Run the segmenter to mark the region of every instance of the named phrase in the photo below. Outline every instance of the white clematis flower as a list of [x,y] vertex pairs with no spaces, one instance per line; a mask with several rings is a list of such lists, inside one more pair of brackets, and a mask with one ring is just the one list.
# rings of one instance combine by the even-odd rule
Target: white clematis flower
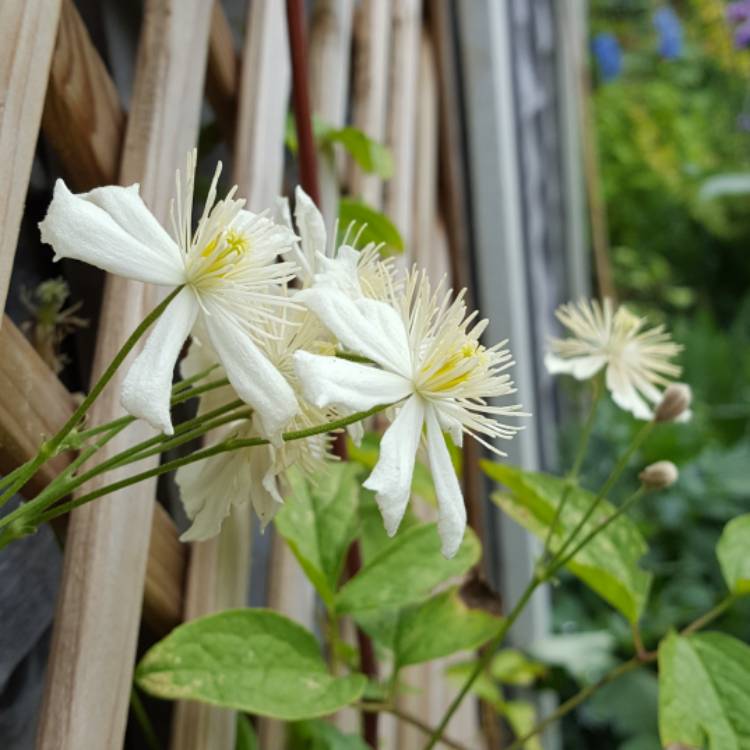
[[[298,280],[303,290],[313,286],[329,286],[355,299],[363,297],[379,300],[388,299],[394,287],[399,288],[394,279],[394,265],[391,259],[381,260],[379,247],[371,243],[360,249],[355,248],[358,238],[357,234],[351,237],[352,245],[346,244],[354,225],[347,228],[343,244],[339,246],[328,240],[324,218],[312,200],[299,185],[295,191],[295,207],[294,218],[299,242],[294,244],[288,254],[299,267]],[[357,422],[345,428],[356,446],[360,444],[365,432],[364,422]],[[324,350],[326,337],[330,343],[329,353],[334,353],[338,346],[334,336],[321,326],[321,334],[317,349]],[[293,228],[288,200],[279,198],[279,211],[281,218],[289,228]]]
[[268,336],[268,322],[277,318],[279,307],[290,303],[279,287],[294,275],[294,263],[276,263],[276,258],[296,241],[292,233],[263,216],[243,210],[244,200],[234,199],[235,186],[224,200],[216,201],[216,188],[222,164],[218,164],[196,232],[192,232],[191,219],[197,153],[189,153],[184,185],[177,172],[177,196],[171,211],[173,238],[162,227],[140,198],[138,185],[101,187],[76,196],[58,179],[46,218],[39,224],[43,241],[53,245],[56,260],[63,257],[78,259],[127,278],[163,286],[184,286],[156,323],[141,352],[125,377],[121,396],[124,409],[169,435],[173,433],[170,412],[170,391],[174,364],[197,319],[201,319],[209,338],[237,394],[255,409],[263,434],[275,440],[298,409],[292,389],[257,345]]
[[596,301],[583,300],[561,306],[556,313],[557,318],[574,335],[566,339],[552,339],[550,352],[545,356],[545,364],[550,374],[567,373],[579,380],[591,378],[604,368],[606,386],[618,406],[641,420],[652,419],[653,411],[649,403],[656,405],[661,402],[663,393],[658,386],[666,386],[681,373],[681,368],[669,361],[681,351],[682,347],[672,341],[669,333],[661,326],[644,330],[647,320],[634,315],[623,305],[614,312],[611,300],[605,299],[601,305]]
[[520,406],[488,406],[486,399],[514,393],[513,383],[504,371],[513,364],[503,342],[487,349],[478,342],[487,321],[474,323],[476,313],[467,316],[462,293],[454,301],[439,287],[434,293],[425,274],[414,271],[406,279],[403,292],[396,292],[392,286],[388,302],[348,297],[334,286],[320,283],[298,295],[348,350],[373,361],[374,366],[298,351],[294,362],[307,399],[320,408],[333,405],[353,412],[398,402],[395,417],[382,438],[379,461],[363,486],[375,492],[388,534],[395,535],[409,500],[416,453],[425,431],[426,446],[439,505],[439,526],[444,556],[453,557],[462,541],[466,523],[466,513],[462,494],[443,435],[445,429],[460,446],[464,431],[500,454],[481,437],[509,439],[520,429],[497,422],[495,415],[520,416]]
[[[320,472],[329,452],[331,437],[325,433],[300,440],[245,448],[215,455],[203,461],[177,469],[176,478],[184,508],[193,525],[180,537],[182,541],[201,541],[216,535],[232,509],[250,502],[264,529],[281,506],[286,488],[286,471],[295,464],[311,477]],[[283,318],[270,324],[269,331],[272,335],[263,344],[266,353],[298,397],[299,410],[288,425],[289,430],[301,430],[326,423],[338,417],[333,409],[319,409],[302,399],[293,363],[293,352],[300,347],[315,348],[320,331],[320,324],[308,310],[286,309]],[[216,354],[199,327],[194,334],[189,354],[181,364],[182,374],[187,377],[204,371],[217,361]],[[218,429],[212,435],[212,444],[234,436],[242,439],[256,437],[263,433],[254,415],[250,420],[232,423]],[[199,413],[204,413],[237,399],[231,385],[207,392],[200,400]]]
[[[394,270],[393,263],[390,259],[382,261],[379,248],[373,242],[357,250],[358,234],[350,236],[354,229],[353,225],[347,228],[342,245],[337,246],[335,242],[329,242],[323,217],[311,198],[298,186],[295,191],[294,221],[300,240],[291,247],[286,255],[299,266],[298,279],[303,289],[322,282],[334,285],[350,296],[365,296],[375,299],[383,299],[388,295]],[[291,229],[292,225],[288,202],[281,198],[280,211],[282,219]]]

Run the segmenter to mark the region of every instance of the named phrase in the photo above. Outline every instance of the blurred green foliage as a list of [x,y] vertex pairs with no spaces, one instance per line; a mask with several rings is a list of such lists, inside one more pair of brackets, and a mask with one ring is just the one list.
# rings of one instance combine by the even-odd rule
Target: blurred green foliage
[[[750,174],[750,51],[734,50],[722,0],[686,0],[671,3],[684,25],[685,43],[681,58],[665,61],[658,56],[651,14],[662,3],[643,0],[592,0],[590,17],[591,31],[615,33],[625,55],[622,75],[610,83],[595,82],[593,96],[599,155],[616,283],[620,297],[640,312],[666,324],[685,349],[681,356],[683,378],[695,391],[694,415],[691,424],[660,427],[632,463],[634,468],[662,458],[674,461],[680,468],[680,482],[641,506],[637,518],[652,549],[643,564],[655,575],[651,598],[641,626],[646,647],[651,649],[670,626],[682,626],[714,604],[726,589],[714,549],[726,521],[750,510],[750,230],[750,191],[714,189],[730,176]],[[656,725],[656,679],[651,671],[643,669],[608,686],[564,725],[565,747],[646,750],[659,747]],[[633,652],[629,625],[568,574],[555,592],[555,627],[562,633],[614,632],[613,651],[623,657]],[[607,401],[600,408],[583,481],[589,487],[599,486],[612,468],[611,462],[631,439],[639,424]],[[720,619],[715,628],[750,642],[750,603],[742,601]],[[548,679],[564,699],[578,688],[576,681],[566,670],[554,670]],[[635,470],[615,494],[621,498],[635,488]],[[563,442],[571,453],[577,436],[569,433]]]
[[700,306],[714,310],[724,322],[730,320],[750,273],[750,255],[745,251],[750,241],[750,195],[744,193],[707,198],[701,188],[716,175],[750,171],[750,107],[748,53],[731,49],[731,32],[723,17],[724,3],[711,1],[675,3],[687,36],[682,56],[675,60],[660,59],[650,13],[659,3],[597,0],[592,8],[592,31],[605,29],[616,34],[624,52],[624,72],[618,79],[595,87],[594,104],[601,169],[618,287],[626,298],[655,303],[669,311],[681,311]]

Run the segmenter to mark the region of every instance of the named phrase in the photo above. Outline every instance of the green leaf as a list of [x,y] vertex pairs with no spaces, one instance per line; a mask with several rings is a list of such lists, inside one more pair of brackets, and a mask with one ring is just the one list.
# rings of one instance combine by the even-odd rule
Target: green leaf
[[[647,550],[647,545],[636,525],[626,516],[620,516],[598,535],[568,563],[567,568],[632,622],[638,621],[647,601],[652,576],[638,565]],[[540,538],[545,538],[566,485],[566,480],[542,473],[528,472],[503,464],[483,460],[482,465],[486,475],[508,487],[509,493],[494,493],[491,498],[513,519]],[[562,539],[569,535],[595,499],[592,493],[581,488],[574,488],[570,492],[557,526],[557,531],[551,545],[553,551],[558,549]],[[603,500],[579,533],[581,539],[615,511],[614,506]]]
[[350,234],[361,229],[358,244],[361,247],[371,243],[377,245],[383,245],[383,253],[388,254],[396,254],[404,252],[404,242],[398,230],[388,217],[361,201],[351,198],[342,198],[339,203],[339,242],[343,241],[344,235],[353,223]]
[[309,578],[328,607],[332,606],[348,547],[356,534],[358,521],[358,498],[359,486],[356,466],[343,462],[329,464],[321,474],[312,479],[307,478],[300,472],[292,469],[288,473],[288,479],[291,489],[291,496],[276,516],[276,528],[289,545]]
[[614,654],[618,641],[612,632],[602,630],[573,633],[550,634],[542,638],[538,638],[531,644],[529,649],[532,656],[541,662],[565,668],[578,682],[585,684],[595,682],[618,663]]
[[400,667],[433,660],[464,650],[476,649],[496,635],[502,624],[502,618],[478,609],[472,609],[461,600],[458,587],[453,587],[401,612],[396,630],[394,651],[396,664]]
[[192,700],[255,714],[286,720],[298,720],[328,715],[359,699],[366,687],[366,677],[358,674],[342,677],[331,676],[321,655],[318,643],[313,635],[296,623],[272,611],[260,609],[241,609],[227,611],[188,622],[178,627],[148,651],[136,669],[136,681],[142,689],[158,697],[173,700]]
[[417,602],[429,594],[437,584],[464,573],[478,561],[481,553],[481,546],[475,534],[468,528],[461,546],[455,556],[449,560],[444,558],[439,550],[441,546],[436,523],[418,525],[399,533],[359,571],[357,575],[343,586],[336,597],[336,610],[341,613],[355,613],[398,607]]
[[310,720],[294,723],[289,726],[289,750],[369,750],[369,746],[358,736],[354,734],[345,734],[333,725],[322,720]]
[[[336,128],[319,117],[314,115],[312,119],[313,135],[317,148],[329,154],[334,144],[339,143],[365,172],[376,174],[384,179],[390,178],[393,173],[393,162],[391,152],[387,147],[371,138],[361,130],[352,126]],[[298,150],[298,143],[295,120],[292,112],[287,117],[285,131],[285,145],[295,155]]]
[[259,750],[259,745],[256,733],[248,717],[242,713],[238,713],[237,718],[236,733],[235,750]]
[[665,747],[682,746],[712,750],[750,750],[750,652],[750,647],[730,636],[719,633],[701,633],[685,637],[672,633],[662,640],[659,647],[659,730],[662,743]]
[[[285,145],[292,154],[296,154],[298,150],[298,141],[296,128],[296,124],[293,112],[289,112],[285,124]],[[312,118],[313,138],[318,148],[320,148],[330,132],[334,130],[332,126],[314,114]]]
[[[505,701],[500,686],[486,672],[482,672],[473,682],[469,692],[489,704],[501,715],[505,713]],[[445,669],[445,674],[458,686],[463,685],[473,673],[477,663],[476,658],[451,665]]]
[[[504,713],[512,730],[517,738],[524,736],[530,732],[537,724],[537,719],[536,710],[533,704],[526,701],[515,700],[513,701],[507,701],[504,705]],[[524,750],[542,750],[540,737],[536,735],[525,742],[523,746]]]
[[321,146],[336,143],[341,144],[357,163],[363,171],[377,175],[384,179],[390,178],[393,173],[393,160],[389,149],[368,136],[362,131],[354,127],[348,126],[338,129],[331,129],[321,137]]
[[543,664],[530,660],[520,650],[508,648],[497,653],[493,659],[489,670],[492,676],[499,682],[504,684],[527,687],[533,684],[537,679],[545,674],[546,669]]
[[736,517],[725,526],[718,543],[716,551],[724,578],[731,592],[740,595],[750,594],[750,555],[748,551],[750,547],[750,513]]

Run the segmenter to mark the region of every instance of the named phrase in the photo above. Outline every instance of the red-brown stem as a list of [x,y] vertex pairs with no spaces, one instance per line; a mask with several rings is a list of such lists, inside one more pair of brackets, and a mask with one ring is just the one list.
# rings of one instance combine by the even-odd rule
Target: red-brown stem
[[[300,179],[301,185],[316,205],[320,206],[320,195],[317,174],[317,156],[314,138],[308,82],[309,82],[304,8],[302,0],[287,0],[286,5],[292,72],[292,96],[297,136]],[[360,668],[368,678],[377,679],[378,671],[372,641],[363,631],[357,628],[356,632],[360,654]],[[362,711],[364,741],[372,748],[378,748],[378,713]],[[361,569],[361,556],[358,542],[354,541],[349,549],[346,562],[347,576],[353,577]],[[347,454],[345,433],[338,433],[335,440],[333,452],[343,460],[347,460]]]
[[[371,679],[377,679],[378,671],[372,640],[358,627],[356,633],[360,656],[360,670]],[[376,748],[378,744],[378,713],[363,711],[361,715],[363,728],[364,739],[371,747]],[[347,555],[346,564],[347,576],[351,579],[360,569],[362,564],[359,544],[356,540],[350,545]]]
[[287,17],[292,73],[292,97],[298,143],[299,173],[301,185],[316,205],[320,205],[319,189],[317,175],[317,157],[314,139],[308,81],[309,82],[304,8],[302,0],[287,0]]

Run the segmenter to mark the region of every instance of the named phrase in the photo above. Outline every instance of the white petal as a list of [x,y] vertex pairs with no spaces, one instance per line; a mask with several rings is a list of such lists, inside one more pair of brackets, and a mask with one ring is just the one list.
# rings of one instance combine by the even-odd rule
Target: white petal
[[638,393],[626,373],[611,364],[606,370],[606,385],[611,394],[614,401],[622,409],[631,413],[638,419],[647,420],[651,419],[653,413],[645,401]]
[[[182,378],[187,379],[205,371],[213,366],[211,373],[202,381],[195,385],[201,385],[209,381],[222,379],[227,377],[209,340],[205,326],[199,318],[192,330],[190,346],[186,356],[179,362],[179,372]],[[212,389],[199,396],[197,414],[199,416],[207,413],[238,398],[231,384]]]
[[437,414],[441,430],[449,433],[455,446],[459,448],[463,447],[463,427],[461,422],[454,416],[450,414],[445,410],[438,409]]
[[180,468],[176,473],[175,478],[180,490],[180,495],[187,515],[193,522],[190,528],[179,537],[183,541],[202,541],[212,537],[220,532],[223,520],[228,516],[233,506],[243,505],[250,499],[251,473],[246,451],[239,450],[219,454],[203,461],[199,461]]
[[439,513],[438,528],[442,541],[442,554],[448,558],[453,557],[459,548],[464,535],[466,524],[466,510],[460,485],[451,461],[449,452],[433,407],[429,405],[426,410],[427,444],[430,467],[438,501],[438,509]]
[[545,357],[544,362],[547,369],[550,374],[570,374],[578,380],[584,380],[590,378],[598,372],[606,363],[606,357],[602,355],[593,355],[567,358],[563,358],[549,352]]
[[317,253],[326,254],[327,238],[325,223],[321,214],[313,201],[302,188],[298,186],[295,191],[295,223],[301,239],[302,251],[306,261],[306,268],[311,274],[315,274]]
[[409,501],[416,454],[421,435],[424,418],[424,405],[420,396],[414,396],[405,402],[394,421],[385,432],[381,441],[379,459],[373,471],[363,485],[367,489],[375,492],[378,505],[382,514],[386,531],[391,537],[395,534],[402,519]]
[[[73,195],[59,178],[55,185],[54,196],[44,220],[39,224],[42,241],[51,245],[55,252],[55,260],[64,257],[80,260],[114,274],[139,281],[161,285],[175,286],[184,282],[185,272],[179,249],[162,230],[163,236],[154,229],[155,219],[137,194],[137,186],[126,188],[116,187],[100,188],[87,195],[95,195],[96,203],[84,197]],[[106,205],[115,212],[116,218],[98,204]],[[126,227],[117,221],[126,219],[131,223]]]
[[296,298],[312,310],[345,347],[404,377],[410,377],[412,368],[409,343],[404,322],[396,311],[385,303],[365,298],[352,300],[336,288],[324,286],[301,291]]
[[261,446],[250,449],[250,496],[253,508],[261,523],[261,530],[265,529],[268,524],[274,517],[283,504],[283,499],[280,494],[278,486],[277,475],[274,467],[273,454],[273,446]]
[[210,340],[227,374],[228,379],[241,399],[253,407],[259,419],[265,438],[279,442],[282,430],[298,411],[298,404],[292,388],[283,376],[255,344],[249,335],[230,314],[225,313],[215,302],[211,302],[207,315],[203,316]]
[[317,255],[318,271],[315,277],[315,286],[322,287],[329,287],[342,292],[351,299],[361,299],[363,295],[359,279],[358,267],[360,256],[359,251],[345,245],[340,247],[334,258],[329,258],[320,253]]
[[174,367],[181,349],[195,322],[199,307],[193,292],[185,287],[169,305],[157,321],[142,350],[130,368],[122,384],[121,403],[131,415],[144,419],[157,429],[169,435],[173,434],[170,412],[170,398]]
[[331,356],[316,355],[299,349],[294,355],[294,366],[305,396],[308,401],[319,408],[330,406],[339,406],[354,412],[367,410],[378,405],[386,405],[399,401],[414,391],[411,385],[404,377],[370,366]]
[[102,209],[124,230],[144,245],[171,259],[171,263],[180,269],[184,265],[183,254],[176,243],[151,212],[140,196],[138,183],[127,187],[115,186],[99,187],[78,196],[92,203]]
[[360,447],[365,431],[363,422],[361,421],[348,425],[346,429],[349,436],[353,443],[358,447]]

